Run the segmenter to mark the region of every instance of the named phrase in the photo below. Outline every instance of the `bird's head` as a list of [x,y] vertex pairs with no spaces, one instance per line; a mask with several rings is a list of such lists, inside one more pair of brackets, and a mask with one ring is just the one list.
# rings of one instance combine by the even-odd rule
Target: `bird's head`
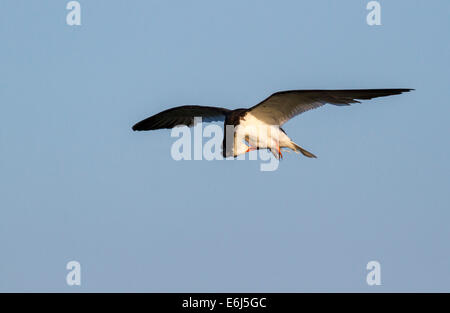
[[228,149],[223,149],[223,157],[227,158],[228,157],[236,157],[238,156],[246,153],[252,151],[251,147],[250,147],[244,143],[239,143],[236,141],[233,147],[231,147]]
[[234,157],[236,157],[242,154],[244,154],[251,151],[250,147],[244,143],[237,145],[236,149],[234,149]]

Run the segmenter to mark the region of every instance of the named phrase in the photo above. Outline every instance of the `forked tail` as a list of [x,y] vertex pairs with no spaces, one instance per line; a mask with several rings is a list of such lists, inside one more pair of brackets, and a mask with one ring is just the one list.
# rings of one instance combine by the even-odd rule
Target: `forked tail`
[[293,148],[289,147],[290,148],[296,152],[300,151],[304,156],[311,158],[318,158],[315,155],[308,151],[302,148],[293,142],[291,140],[292,147]]

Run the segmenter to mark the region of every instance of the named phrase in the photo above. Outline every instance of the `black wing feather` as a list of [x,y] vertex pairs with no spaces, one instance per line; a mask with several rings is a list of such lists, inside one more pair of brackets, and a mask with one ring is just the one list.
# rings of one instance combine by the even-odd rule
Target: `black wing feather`
[[248,111],[257,118],[269,124],[276,125],[281,125],[290,119],[297,115],[307,111],[321,106],[327,103],[339,106],[349,105],[353,103],[359,103],[359,100],[367,100],[379,97],[397,95],[414,89],[359,89],[355,90],[298,90],[284,91],[275,93],[253,107]]
[[194,117],[202,117],[203,122],[224,121],[226,115],[230,110],[224,108],[204,106],[187,105],[169,109],[147,118],[135,124],[132,128],[135,131],[143,131],[170,128],[180,125],[193,126],[194,122]]

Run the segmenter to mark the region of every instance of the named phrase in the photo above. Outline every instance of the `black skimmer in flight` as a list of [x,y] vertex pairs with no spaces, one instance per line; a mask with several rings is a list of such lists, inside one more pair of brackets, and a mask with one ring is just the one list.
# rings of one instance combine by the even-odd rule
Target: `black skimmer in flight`
[[[223,143],[223,157],[235,156],[259,149],[269,149],[277,159],[283,156],[281,152],[283,148],[302,153],[305,157],[315,158],[316,156],[297,145],[289,138],[281,126],[295,116],[307,111],[324,105],[328,103],[338,106],[345,106],[355,103],[361,103],[357,100],[367,100],[379,97],[397,95],[414,89],[360,89],[358,90],[296,90],[276,92],[258,104],[248,109],[242,109],[230,110],[226,108],[190,105],[175,107],[161,112],[137,123],[131,128],[135,131],[143,131],[170,128],[180,125],[193,126],[195,117],[201,117],[203,121],[209,122],[216,121],[224,121],[225,128],[228,124],[234,127],[232,135],[225,129]],[[234,137],[230,144],[226,139]]]

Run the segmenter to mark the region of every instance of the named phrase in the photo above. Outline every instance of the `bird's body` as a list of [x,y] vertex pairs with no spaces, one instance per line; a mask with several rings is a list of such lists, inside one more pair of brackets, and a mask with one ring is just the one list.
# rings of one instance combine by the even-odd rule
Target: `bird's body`
[[363,89],[361,90],[298,90],[277,92],[255,106],[248,109],[229,110],[224,108],[200,106],[184,106],[172,108],[150,117],[134,125],[132,130],[152,130],[164,128],[172,128],[179,125],[193,126],[195,117],[202,117],[203,121],[224,121],[223,157],[235,156],[259,149],[269,149],[277,159],[282,157],[281,150],[285,148],[315,159],[315,155],[300,147],[291,140],[281,126],[291,118],[306,111],[328,103],[339,106],[349,105],[353,103],[360,103],[356,100],[363,100],[386,96],[396,95],[413,89]]
[[[282,156],[281,151],[282,148],[286,148],[296,152],[299,151],[296,147],[298,147],[287,135],[282,128],[277,125],[270,125],[260,120],[249,112],[246,112],[240,120],[235,135],[235,143],[234,141],[235,151],[234,156],[257,149],[267,149],[271,151],[276,158]],[[248,147],[244,142],[244,141],[248,143]],[[310,157],[314,157],[311,153]]]

